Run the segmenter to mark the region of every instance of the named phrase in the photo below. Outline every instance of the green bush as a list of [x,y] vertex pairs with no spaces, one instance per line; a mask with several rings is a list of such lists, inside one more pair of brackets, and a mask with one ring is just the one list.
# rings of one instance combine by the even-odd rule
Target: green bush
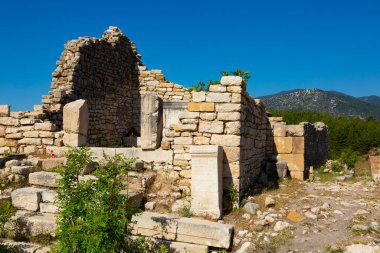
[[5,237],[7,236],[7,232],[5,228],[6,223],[8,222],[10,218],[14,215],[15,211],[15,210],[12,206],[11,202],[8,200],[2,200],[4,201],[0,201],[0,237]]
[[130,160],[126,161],[120,154],[113,157],[105,157],[105,162],[100,165],[96,171],[97,179],[92,179],[85,181],[79,181],[80,170],[91,161],[91,154],[89,148],[81,147],[83,148],[70,149],[67,156],[67,164],[63,166],[60,172],[62,178],[59,182],[60,188],[58,189],[57,202],[62,209],[58,217],[57,223],[58,227],[56,232],[57,242],[53,252],[65,253],[78,252],[110,253],[115,252],[140,252],[144,245],[135,245],[135,241],[131,240],[126,242],[129,233],[130,218],[136,209],[127,205],[128,197],[120,194],[121,190],[125,189],[125,178],[134,160]]
[[25,252],[15,246],[7,245],[4,244],[0,242],[0,253],[20,253]]
[[[328,114],[309,111],[284,111],[280,112],[274,112],[273,116],[281,116],[287,124],[298,124],[307,121],[313,123],[320,121],[325,123],[329,128],[328,136],[329,156],[330,159],[337,159],[342,158],[348,166],[352,166],[356,156],[367,153],[371,148],[380,146],[380,122],[369,119],[367,120],[356,118],[348,118],[335,116]],[[354,160],[346,159],[353,156]]]

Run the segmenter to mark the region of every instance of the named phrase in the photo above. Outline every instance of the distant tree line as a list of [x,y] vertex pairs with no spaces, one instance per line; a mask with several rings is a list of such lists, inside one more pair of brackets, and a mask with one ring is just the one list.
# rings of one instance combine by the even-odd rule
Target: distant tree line
[[272,113],[275,116],[281,116],[287,124],[296,124],[307,121],[311,123],[320,122],[324,122],[329,128],[328,138],[329,142],[329,159],[337,159],[348,153],[354,152],[358,154],[364,154],[374,147],[380,147],[380,121],[375,121],[373,117],[370,117],[366,119],[350,118],[334,116],[329,114],[309,111],[280,111]]

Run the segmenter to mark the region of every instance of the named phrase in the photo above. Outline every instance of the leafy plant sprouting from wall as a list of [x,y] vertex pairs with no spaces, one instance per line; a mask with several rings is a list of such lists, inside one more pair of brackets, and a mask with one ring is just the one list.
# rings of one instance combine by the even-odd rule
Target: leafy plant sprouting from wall
[[238,76],[242,77],[243,80],[247,83],[251,77],[249,74],[250,74],[249,71],[238,69],[237,69],[233,71],[222,71],[220,72],[222,76]]
[[191,92],[192,91],[199,92],[203,91],[208,92],[209,90],[210,85],[216,84],[220,84],[220,82],[219,81],[215,81],[211,80],[207,83],[209,84],[205,84],[204,82],[199,82],[198,84],[191,86],[193,87],[191,87],[187,89]]

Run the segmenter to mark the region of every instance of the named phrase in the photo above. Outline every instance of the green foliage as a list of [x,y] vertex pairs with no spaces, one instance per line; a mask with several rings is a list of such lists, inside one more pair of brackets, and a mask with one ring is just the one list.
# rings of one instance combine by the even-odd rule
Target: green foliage
[[341,154],[339,158],[339,161],[345,164],[350,168],[354,168],[356,163],[361,160],[361,158],[358,154],[358,152],[354,152],[351,147],[349,147],[347,148],[342,150]]
[[233,183],[231,183],[225,190],[225,194],[227,198],[228,201],[235,207],[239,207],[237,206],[236,206],[238,201],[239,195],[237,188],[235,187]]
[[[287,124],[297,124],[306,121],[313,123],[320,121],[324,122],[329,128],[328,138],[329,144],[329,159],[339,159],[341,156],[347,165],[352,166],[356,156],[368,152],[373,147],[380,147],[380,122],[376,121],[368,121],[357,118],[349,118],[333,116],[328,114],[308,111],[302,111],[300,112],[294,111],[273,112],[273,116],[282,116]],[[346,158],[351,157],[350,160]]]
[[238,76],[242,77],[243,80],[247,83],[251,77],[249,74],[249,71],[242,70],[238,69],[237,69],[233,71],[222,71],[219,73],[223,76]]
[[187,217],[187,218],[191,217],[191,214],[190,207],[185,205],[185,206],[181,208],[180,213],[182,217]]
[[2,200],[4,201],[0,201],[0,237],[4,237],[8,236],[6,234],[7,232],[5,228],[6,223],[8,222],[10,218],[14,215],[15,211],[15,210],[12,206],[11,202],[8,200]]
[[7,245],[0,242],[0,253],[20,253],[24,252],[24,251],[15,246]]
[[5,150],[3,154],[3,157],[8,157],[16,155],[17,154],[9,150]]
[[221,83],[218,81],[209,80],[209,82],[210,83],[206,84],[203,82],[199,82],[198,84],[194,85],[190,88],[187,89],[191,92],[192,91],[199,92],[203,91],[208,92],[209,90],[210,85],[219,84]]
[[1,177],[0,178],[0,190],[3,190],[7,188],[10,184],[9,180],[5,178]]
[[57,201],[61,209],[57,222],[58,228],[56,232],[57,243],[54,249],[58,253],[81,252],[92,252],[96,253],[107,252],[142,252],[133,250],[139,246],[134,245],[134,240],[127,244],[125,241],[129,231],[130,217],[137,210],[127,205],[128,197],[119,193],[125,188],[125,178],[133,163],[134,159],[126,161],[121,155],[117,155],[112,158],[105,156],[105,162],[100,165],[96,171],[97,180],[93,179],[85,181],[79,181],[80,170],[90,162],[91,153],[89,148],[83,147],[69,150],[67,157],[67,164],[63,166],[60,172],[62,178],[59,182],[60,187],[58,190]]

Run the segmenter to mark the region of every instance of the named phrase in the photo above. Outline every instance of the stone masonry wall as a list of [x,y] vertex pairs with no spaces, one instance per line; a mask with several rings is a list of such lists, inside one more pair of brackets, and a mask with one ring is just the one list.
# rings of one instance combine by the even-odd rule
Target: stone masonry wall
[[174,169],[180,171],[180,176],[183,175],[182,180],[179,182],[182,187],[190,187],[190,178],[185,176],[191,174],[191,157],[189,153],[189,149],[190,145],[218,145],[223,147],[224,156],[223,161],[224,166],[223,175],[224,179],[222,184],[225,188],[233,185],[241,196],[249,181],[257,174],[265,161],[266,149],[266,140],[269,126],[264,106],[258,101],[253,100],[246,91],[246,86],[241,77],[228,76],[222,78],[220,84],[210,85],[209,92],[192,92],[192,98],[188,105],[187,111],[179,115],[180,123],[171,125],[171,131],[167,133],[167,139],[170,143],[169,144],[174,151],[174,159],[173,161]]
[[320,122],[313,124],[306,122],[301,123],[298,125],[287,125],[283,122],[281,117],[274,117],[270,119],[273,130],[274,142],[274,153],[278,155],[276,159],[286,161],[292,178],[295,178],[301,180],[308,178],[310,166],[312,166],[316,168],[322,165],[327,161],[328,155],[327,137],[328,131],[327,127],[322,123]]

